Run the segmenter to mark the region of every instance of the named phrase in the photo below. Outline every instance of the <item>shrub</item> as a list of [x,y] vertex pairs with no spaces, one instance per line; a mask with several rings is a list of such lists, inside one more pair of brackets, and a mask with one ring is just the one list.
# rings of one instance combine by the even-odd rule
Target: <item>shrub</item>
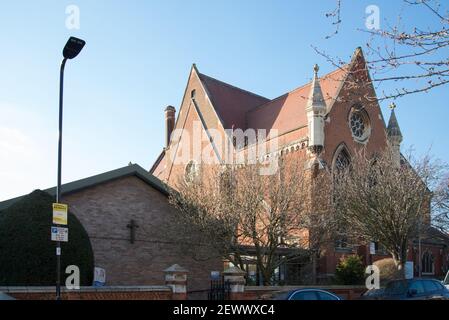
[[[56,260],[55,253],[56,243],[51,241],[50,229],[52,224],[52,205],[54,198],[45,192],[36,190],[0,213],[0,286],[40,286],[55,285],[56,277]],[[61,243],[62,252],[61,261],[61,281],[64,285],[65,268],[69,265],[75,265],[79,267],[81,285],[91,285],[93,276],[93,253],[90,241],[84,228],[76,217],[70,211],[68,215],[69,225],[69,243]]]
[[338,284],[345,285],[355,285],[362,284],[364,280],[365,274],[365,269],[363,265],[362,261],[360,257],[356,255],[350,255],[342,258],[336,268],[335,277]]
[[373,263],[379,268],[380,272],[380,279],[381,283],[385,283],[391,280],[398,279],[402,278],[402,274],[397,268],[392,258],[384,258],[386,259],[379,260]]

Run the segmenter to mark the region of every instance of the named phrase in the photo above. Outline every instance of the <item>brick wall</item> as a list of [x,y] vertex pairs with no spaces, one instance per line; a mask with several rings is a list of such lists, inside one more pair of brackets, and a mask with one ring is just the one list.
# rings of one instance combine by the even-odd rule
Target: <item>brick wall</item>
[[[174,299],[171,289],[166,286],[148,286],[144,287],[112,287],[92,288],[88,287],[73,291],[62,290],[62,299],[65,300],[170,300]],[[19,300],[55,300],[55,291],[54,287],[0,287],[0,291],[5,293]],[[236,300],[260,300],[266,299],[273,293],[280,291],[289,291],[307,287],[288,286],[280,287],[256,287],[246,286],[244,292],[231,294],[231,299]],[[366,290],[364,287],[339,286],[329,286],[327,287],[314,287],[330,291],[346,300],[358,299]],[[197,298],[206,299],[207,294]]]
[[[94,253],[95,266],[106,269],[106,285],[110,286],[125,285],[164,285],[164,274],[163,270],[176,263],[189,270],[188,290],[208,288],[210,270],[222,270],[221,259],[217,258],[208,248],[196,246],[193,234],[186,235],[186,232],[173,223],[174,216],[174,208],[169,205],[168,198],[135,176],[131,176],[115,180],[64,196],[63,201],[69,204],[69,209],[74,213],[84,226],[90,238]],[[132,218],[138,226],[134,243],[130,243],[130,230],[127,226]]]
[[[146,287],[113,287],[91,288],[82,288],[79,290],[68,291],[63,289],[61,296],[63,300],[172,300],[172,292],[170,288],[165,286],[148,286]],[[12,287],[8,288],[0,288],[0,291],[5,293],[19,300],[55,300],[55,291],[54,287]]]

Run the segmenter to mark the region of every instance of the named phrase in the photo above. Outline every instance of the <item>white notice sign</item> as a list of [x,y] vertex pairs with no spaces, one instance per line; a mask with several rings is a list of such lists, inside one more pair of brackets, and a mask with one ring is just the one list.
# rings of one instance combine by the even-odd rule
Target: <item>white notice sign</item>
[[405,278],[408,279],[413,279],[414,277],[414,262],[412,261],[407,261],[405,264]]
[[94,270],[94,285],[95,287],[104,286],[106,282],[106,273],[105,269],[97,267],[95,267]]
[[370,242],[370,248],[369,246],[370,252],[371,255],[375,255],[376,253],[376,246],[375,242]]
[[51,227],[51,240],[53,241],[68,242],[68,228],[58,227]]

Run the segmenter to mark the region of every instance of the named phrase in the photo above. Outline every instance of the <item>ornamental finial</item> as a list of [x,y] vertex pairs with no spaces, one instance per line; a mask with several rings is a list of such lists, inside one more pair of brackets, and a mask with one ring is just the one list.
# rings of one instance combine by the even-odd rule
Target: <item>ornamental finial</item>
[[318,74],[319,68],[318,64],[315,64],[313,69],[314,69],[315,76],[319,75]]
[[390,109],[393,110],[396,108],[396,105],[393,101],[389,106]]

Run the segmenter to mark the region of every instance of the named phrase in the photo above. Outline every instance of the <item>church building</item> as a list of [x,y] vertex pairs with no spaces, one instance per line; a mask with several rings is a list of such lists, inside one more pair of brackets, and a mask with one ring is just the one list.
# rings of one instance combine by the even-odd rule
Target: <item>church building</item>
[[[372,155],[390,145],[399,164],[401,160],[400,146],[403,138],[393,106],[388,124],[384,120],[362,51],[357,48],[350,62],[325,75],[319,75],[319,66],[311,67],[312,81],[274,99],[270,99],[236,87],[201,73],[195,64],[191,68],[184,95],[176,118],[176,108],[170,106],[165,109],[166,133],[165,146],[149,172],[175,188],[178,180],[192,176],[203,161],[192,150],[198,139],[193,132],[199,128],[207,139],[201,139],[201,149],[209,148],[216,159],[216,165],[225,164],[229,152],[235,156],[248,152],[252,143],[246,139],[241,143],[236,143],[232,133],[237,131],[262,130],[268,134],[266,141],[275,142],[276,150],[271,149],[261,156],[266,158],[292,154],[307,159],[306,168],[321,170],[335,170],[348,165],[353,155],[361,149]],[[319,277],[326,279],[331,278],[341,257],[351,254],[360,254],[366,264],[390,256],[375,243],[375,253],[369,245],[351,246],[343,239],[335,239],[335,244],[329,248],[319,262]],[[449,255],[446,235],[444,241],[427,241],[423,247],[423,274],[431,276],[440,276],[447,271]],[[409,259],[413,261],[416,269],[419,259],[415,245],[410,251]],[[281,279],[287,279],[288,275],[282,275]]]
[[[318,66],[311,68],[312,81],[274,99],[270,99],[236,87],[201,73],[196,66],[192,66],[178,114],[173,106],[165,108],[165,146],[149,171],[134,164],[95,176],[62,185],[62,198],[86,229],[93,248],[95,266],[106,270],[106,285],[156,285],[164,283],[164,269],[178,263],[189,271],[188,290],[208,290],[211,271],[223,271],[225,262],[211,248],[199,246],[192,235],[186,235],[186,230],[174,223],[176,209],[170,204],[168,188],[176,189],[176,182],[196,174],[201,163],[194,153],[195,145],[202,150],[207,150],[215,165],[222,165],[228,158],[248,153],[252,146],[251,139],[235,142],[233,132],[248,132],[253,129],[266,133],[267,153],[257,156],[273,158],[288,154],[306,160],[304,170],[334,170],[348,165],[357,151],[363,149],[372,155],[389,145],[393,148],[397,162],[401,161],[400,147],[403,137],[393,108],[387,125],[384,120],[361,49],[357,48],[349,63],[325,75],[320,75]],[[370,245],[350,246],[343,237],[335,240],[318,262],[318,277],[324,281],[331,278],[341,257],[353,254],[361,255],[365,263],[389,257],[376,243],[373,251]],[[422,257],[418,255],[417,244],[413,243],[409,251],[409,258],[416,266],[421,258],[424,275],[439,277],[446,272],[449,264],[448,237],[444,236],[439,240],[425,238],[422,242]],[[277,272],[284,284],[302,284],[289,277],[287,267]],[[0,213],[17,201],[20,197],[0,203]],[[251,279],[258,268],[251,264],[247,279]],[[55,195],[55,188],[44,190],[51,195]],[[194,136],[199,129],[203,137]],[[194,251],[196,256],[186,253]]]

